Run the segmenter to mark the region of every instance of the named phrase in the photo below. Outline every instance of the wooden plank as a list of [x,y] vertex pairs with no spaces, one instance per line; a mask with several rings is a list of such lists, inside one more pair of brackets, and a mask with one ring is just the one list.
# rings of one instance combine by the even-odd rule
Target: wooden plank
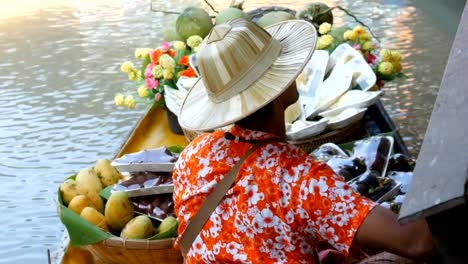
[[468,39],[468,8],[465,6],[455,39],[452,48],[426,134],[421,149],[410,188],[400,212],[400,222],[407,222],[417,218],[426,217],[454,207],[463,203],[464,184],[467,179],[468,171],[468,70],[468,51],[467,47]]

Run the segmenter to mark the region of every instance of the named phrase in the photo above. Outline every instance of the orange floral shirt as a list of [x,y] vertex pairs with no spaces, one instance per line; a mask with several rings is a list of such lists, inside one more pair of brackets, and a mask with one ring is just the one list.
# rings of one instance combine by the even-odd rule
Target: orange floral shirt
[[[313,248],[320,242],[327,242],[345,255],[347,255],[356,231],[375,203],[359,195],[325,164],[314,161],[313,157],[296,147],[286,143],[278,142],[262,146],[249,156],[242,165],[233,186],[211,216],[194,242],[186,258],[186,263],[314,263]],[[203,202],[216,185],[252,145],[241,141],[225,139],[225,132],[218,131],[199,136],[188,145],[180,155],[173,173],[175,210],[180,223],[179,234],[183,233],[188,223],[198,210]],[[235,126],[229,131],[234,135],[246,140],[259,140],[273,136],[263,132],[248,130]],[[175,246],[178,248],[178,239]]]

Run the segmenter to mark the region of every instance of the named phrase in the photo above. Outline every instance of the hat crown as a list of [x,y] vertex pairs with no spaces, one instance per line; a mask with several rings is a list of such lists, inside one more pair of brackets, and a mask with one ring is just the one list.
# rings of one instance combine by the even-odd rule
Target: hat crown
[[209,97],[213,102],[218,103],[227,100],[240,93],[259,78],[271,65],[277,58],[281,50],[281,46],[280,42],[272,37],[267,31],[253,23],[244,19],[234,19],[225,24],[215,26],[202,44],[197,54],[197,60],[199,67],[201,76]]

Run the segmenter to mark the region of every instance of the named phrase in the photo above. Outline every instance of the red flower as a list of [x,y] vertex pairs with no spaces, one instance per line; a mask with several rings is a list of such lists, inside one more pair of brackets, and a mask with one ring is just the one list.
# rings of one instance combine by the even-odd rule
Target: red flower
[[190,67],[188,68],[187,69],[180,72],[180,76],[184,76],[192,78],[192,77],[196,77],[196,74],[194,70],[192,70],[194,69]]
[[154,51],[150,53],[151,60],[154,65],[158,65],[159,63],[159,58],[163,53],[164,52],[160,49],[158,49],[154,50]]
[[367,53],[365,56],[365,58],[366,62],[370,64],[374,64],[376,62],[377,58],[376,56],[370,53]]
[[170,50],[169,49],[167,53],[170,55],[170,56],[174,58],[176,54],[176,51],[171,49]]
[[187,56],[183,56],[179,59],[178,64],[185,66],[189,66],[189,57]]

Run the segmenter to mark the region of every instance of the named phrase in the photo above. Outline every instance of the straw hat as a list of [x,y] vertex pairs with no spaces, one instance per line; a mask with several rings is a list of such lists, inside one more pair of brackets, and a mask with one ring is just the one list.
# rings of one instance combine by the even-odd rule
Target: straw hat
[[272,25],[264,29],[244,19],[236,19],[214,27],[201,45],[196,55],[201,77],[190,90],[181,106],[179,114],[179,122],[182,127],[189,130],[199,131],[210,130],[228,125],[240,120],[253,113],[272,101],[288,88],[300,73],[312,55],[317,39],[317,34],[313,25],[303,20],[289,20]]

